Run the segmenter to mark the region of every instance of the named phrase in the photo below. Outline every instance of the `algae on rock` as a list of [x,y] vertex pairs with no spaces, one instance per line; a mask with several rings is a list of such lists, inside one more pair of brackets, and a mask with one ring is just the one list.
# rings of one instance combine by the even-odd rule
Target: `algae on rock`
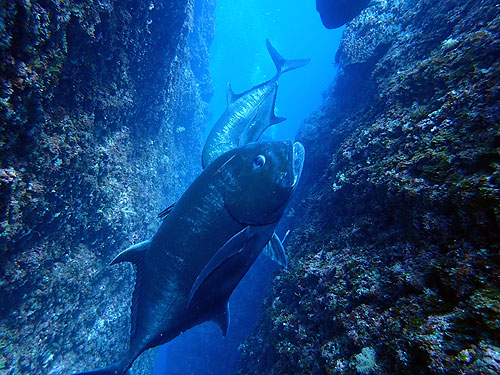
[[[108,268],[107,264],[121,250],[152,235],[158,226],[157,213],[177,199],[199,170],[202,136],[212,90],[208,69],[208,46],[213,36],[214,1],[189,0],[144,2],[135,0],[117,1],[35,1],[28,2],[2,1],[0,13],[0,56],[2,60],[0,75],[0,257],[2,272],[0,279],[0,342],[6,343],[2,350],[2,374],[54,374],[80,371],[110,364],[124,352],[128,344],[129,312],[134,276],[130,266]],[[152,372],[154,352],[150,351],[134,364],[134,374],[144,374]]]
[[405,1],[389,0],[373,4],[347,25],[336,58],[340,68],[338,77],[323,106],[304,123],[298,138],[304,144],[308,156],[296,198],[295,213],[288,226],[295,227],[288,241],[289,267],[286,273],[274,282],[258,327],[244,345],[240,373],[355,374],[360,372],[359,354],[371,347],[376,363],[367,373],[380,374],[494,374],[500,370],[498,297],[500,266],[500,186],[499,182],[500,146],[500,87],[500,10],[495,1]]

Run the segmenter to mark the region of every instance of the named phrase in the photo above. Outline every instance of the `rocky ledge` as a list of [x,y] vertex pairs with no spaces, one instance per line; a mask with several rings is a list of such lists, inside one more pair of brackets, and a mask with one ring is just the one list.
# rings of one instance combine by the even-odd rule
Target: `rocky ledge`
[[[134,277],[131,266],[106,267],[116,254],[130,245],[148,238],[158,228],[157,213],[176,200],[200,169],[201,141],[212,90],[208,69],[208,46],[214,33],[212,1],[179,0],[175,1],[50,1],[3,1],[0,10],[0,57],[2,62],[0,77],[0,268],[0,374],[60,374],[93,369],[116,361],[128,346],[130,305]],[[134,374],[150,374],[155,361],[151,351],[134,364]]]
[[500,115],[500,11],[496,1],[458,0],[431,1],[427,0],[383,0],[373,3],[346,27],[336,59],[341,71],[322,108],[304,124],[299,137],[306,147],[308,161],[291,224],[295,227],[288,244],[290,264],[287,271],[275,279],[258,327],[242,348],[240,374],[500,374]]

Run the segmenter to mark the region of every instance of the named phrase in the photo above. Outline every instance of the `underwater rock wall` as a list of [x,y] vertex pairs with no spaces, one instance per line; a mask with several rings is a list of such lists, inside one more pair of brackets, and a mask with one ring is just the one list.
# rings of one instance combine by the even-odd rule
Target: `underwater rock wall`
[[[209,100],[213,91],[208,69],[208,48],[214,33],[212,0],[142,1],[4,1],[0,9],[0,55],[2,62],[0,77],[0,263],[0,374],[60,374],[93,369],[118,360],[128,347],[130,307],[134,276],[131,266],[106,267],[113,257],[130,245],[149,238],[159,226],[156,214],[176,200],[201,169],[201,144]],[[134,374],[151,374],[154,362],[154,351],[150,351],[134,364]]]
[[388,0],[374,3],[346,26],[336,59],[340,68],[338,77],[322,108],[306,121],[298,137],[305,145],[307,157],[291,223],[293,230],[288,242],[289,268],[275,279],[258,327],[243,347],[240,374],[500,374],[500,136],[500,9],[495,1],[453,0],[434,1],[424,0],[406,1]]

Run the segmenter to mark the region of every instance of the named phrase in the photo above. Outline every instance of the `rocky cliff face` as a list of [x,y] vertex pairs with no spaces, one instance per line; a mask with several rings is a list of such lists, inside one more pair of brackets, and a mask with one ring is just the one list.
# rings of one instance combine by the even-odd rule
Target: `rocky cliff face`
[[[107,264],[121,250],[152,235],[158,226],[157,213],[176,200],[200,169],[201,141],[212,87],[208,71],[208,46],[213,35],[213,2],[204,0],[154,1],[15,1],[4,0],[0,9],[0,55],[2,63],[0,77],[0,258],[1,266],[0,285],[0,374],[65,374],[110,364],[121,356],[128,346],[129,310],[134,277],[131,266],[123,265],[108,269]],[[150,350],[134,366],[134,374],[152,373],[153,357]]]
[[296,227],[288,243],[290,263],[288,271],[276,279],[258,328],[243,348],[240,374],[496,374],[500,372],[500,247],[500,121],[499,114],[500,38],[500,10],[495,1],[447,0],[437,2],[425,0],[388,0],[372,4],[346,27],[337,57],[340,73],[323,107],[305,123],[299,137],[306,147],[307,163],[292,222]]

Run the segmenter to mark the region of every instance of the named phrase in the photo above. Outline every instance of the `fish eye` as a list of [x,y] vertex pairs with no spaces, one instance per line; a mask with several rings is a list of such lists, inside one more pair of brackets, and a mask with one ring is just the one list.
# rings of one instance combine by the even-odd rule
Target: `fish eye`
[[263,155],[259,155],[254,159],[253,164],[254,168],[260,168],[265,165],[266,159],[264,155]]

